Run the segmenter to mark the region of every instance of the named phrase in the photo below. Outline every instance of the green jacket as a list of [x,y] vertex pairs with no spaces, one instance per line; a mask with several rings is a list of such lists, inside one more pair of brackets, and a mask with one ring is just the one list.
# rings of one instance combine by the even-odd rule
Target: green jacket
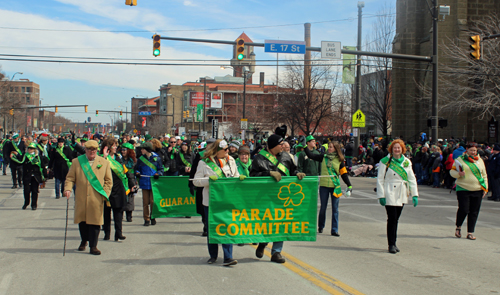
[[[320,163],[311,159],[307,157],[306,153],[302,152],[299,156],[297,165],[298,171],[304,173],[308,176],[315,176],[319,175],[320,167]],[[312,153],[317,155],[321,155],[320,154],[317,150],[313,150]]]

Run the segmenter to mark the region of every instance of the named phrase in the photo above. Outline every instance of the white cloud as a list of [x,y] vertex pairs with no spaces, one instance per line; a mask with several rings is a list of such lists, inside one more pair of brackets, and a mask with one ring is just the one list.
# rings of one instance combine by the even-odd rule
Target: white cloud
[[198,6],[196,4],[192,3],[192,1],[185,0],[183,3],[184,6],[189,6],[194,7]]

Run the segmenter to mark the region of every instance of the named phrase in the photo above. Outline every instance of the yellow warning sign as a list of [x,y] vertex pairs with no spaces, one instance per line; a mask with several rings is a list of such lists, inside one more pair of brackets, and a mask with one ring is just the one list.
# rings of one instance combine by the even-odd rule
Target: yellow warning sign
[[353,114],[352,121],[352,127],[365,127],[365,116],[363,112],[359,109]]

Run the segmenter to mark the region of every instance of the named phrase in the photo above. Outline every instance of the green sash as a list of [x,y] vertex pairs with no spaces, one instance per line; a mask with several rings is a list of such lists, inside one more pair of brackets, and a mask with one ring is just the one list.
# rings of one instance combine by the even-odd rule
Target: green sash
[[18,143],[12,142],[12,144],[17,152],[21,155],[23,155],[23,154],[18,147],[18,144],[20,143],[20,139],[18,142]]
[[[385,168],[387,169],[389,168],[391,169],[399,175],[403,180],[407,182],[408,180],[408,176],[406,170],[394,160],[394,157],[393,159],[390,163],[389,167]],[[389,160],[389,156],[387,156],[380,160],[386,166]],[[408,159],[404,159],[402,163],[407,160]]]
[[82,155],[78,157],[78,160],[87,179],[93,188],[100,194],[109,202],[109,198],[105,191],[104,191],[103,187],[92,170],[92,167],[91,167],[86,155]]
[[66,162],[68,166],[69,169],[71,166],[71,161],[67,158],[63,152],[63,148],[58,148],[60,147],[56,148],[56,150]]
[[470,169],[473,174],[477,179],[485,192],[487,189],[486,184],[483,177],[482,176],[479,169],[476,164],[468,161],[465,157],[466,156],[462,156],[461,158]]
[[156,172],[157,172],[157,168],[143,155],[138,159],[140,160],[145,164]]
[[164,142],[162,142],[162,144],[164,147],[168,147],[170,145],[168,143]]
[[124,166],[114,159],[109,155],[108,155],[107,159],[110,163],[110,167],[113,172],[119,177],[126,191],[127,196],[130,192],[130,190],[128,187],[128,181],[124,167]]
[[336,196],[340,196],[342,193],[342,191],[339,178],[332,164],[332,167],[328,167],[328,159],[325,155],[324,159],[325,163],[328,173],[330,176],[335,187],[334,189],[334,193]]
[[288,168],[283,165],[283,164],[278,162],[277,158],[271,154],[267,151],[263,149],[258,153],[260,154],[270,161],[273,164],[287,176],[291,176],[290,175]]
[[249,177],[249,168],[251,165],[251,159],[249,159],[247,164],[244,164],[239,158],[236,160],[237,168],[238,166],[238,171],[240,175],[245,175],[243,176]]
[[182,152],[179,152],[179,153],[181,160],[186,166],[191,168],[192,166],[187,160],[186,161]]
[[[212,159],[208,158],[203,161],[217,174],[218,178],[224,178],[226,177],[222,170],[218,167],[218,165],[214,163]],[[229,165],[229,162],[226,164]]]

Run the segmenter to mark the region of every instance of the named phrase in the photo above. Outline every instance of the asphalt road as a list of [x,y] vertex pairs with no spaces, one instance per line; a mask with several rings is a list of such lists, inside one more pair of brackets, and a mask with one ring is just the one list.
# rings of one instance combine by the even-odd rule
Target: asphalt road
[[200,217],[160,219],[156,226],[143,227],[141,193],[136,198],[136,209],[132,223],[124,222],[124,234],[128,238],[122,242],[102,241],[102,231],[98,246],[103,255],[96,256],[76,251],[80,241],[77,225],[73,224],[73,199],[69,204],[70,210],[66,256],[62,256],[66,211],[66,199],[55,200],[54,180],[41,190],[37,211],[21,210],[23,203],[22,189],[11,189],[10,175],[0,177],[0,294],[254,294],[499,294],[500,252],[500,203],[484,200],[476,229],[477,241],[454,238],[454,224],[457,202],[454,192],[450,194],[449,190],[420,187],[419,207],[405,206],[400,220],[398,242],[401,252],[395,255],[387,252],[385,210],[378,204],[374,191],[375,179],[352,178],[354,192],[351,198],[340,199],[340,238],[329,235],[331,213],[327,213],[327,226],[323,234],[318,234],[317,242],[286,242],[283,249],[287,262],[282,265],[269,262],[269,255],[257,260],[253,246],[234,247],[234,257],[240,262],[234,267],[222,267],[222,248],[216,265],[207,265],[208,254],[205,237],[201,237],[201,221]]

